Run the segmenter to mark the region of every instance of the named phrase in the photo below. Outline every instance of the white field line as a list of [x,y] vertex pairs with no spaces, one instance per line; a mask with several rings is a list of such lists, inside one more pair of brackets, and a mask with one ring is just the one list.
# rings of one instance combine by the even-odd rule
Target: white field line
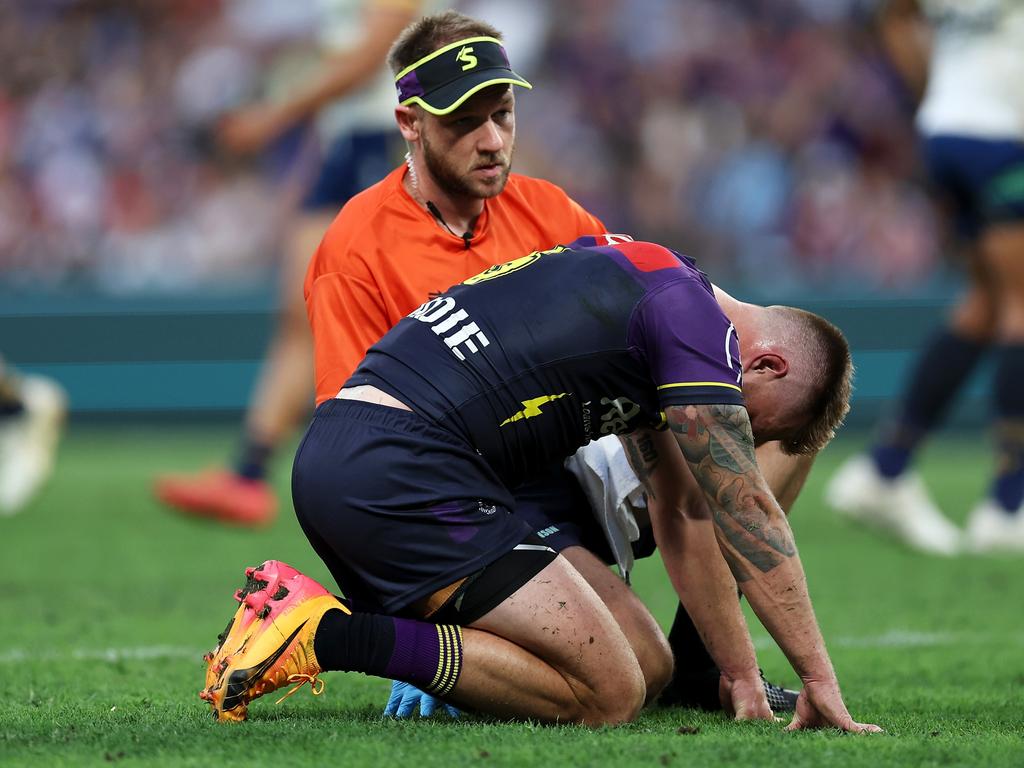
[[142,661],[180,659],[193,659],[200,663],[205,651],[194,648],[162,645],[118,648],[77,648],[65,650],[32,650],[17,648],[0,650],[0,664],[16,664],[35,661],[56,662],[75,661],[117,663],[123,661]]
[[[910,649],[914,648],[993,645],[1024,645],[1024,635],[973,633],[935,632],[925,632],[903,629],[891,629],[879,635],[869,636],[834,636],[825,638],[826,646],[834,648],[870,649]],[[753,638],[755,649],[762,650],[775,646],[774,640],[763,635]]]
[[[0,664],[19,664],[29,662],[66,662],[70,661],[116,663],[128,661],[177,660],[193,660],[200,664],[204,650],[182,646],[153,645],[117,648],[76,648],[64,650],[33,650],[21,648],[0,649]],[[893,629],[879,635],[869,636],[835,636],[826,638],[827,646],[834,648],[874,649],[907,649],[933,647],[1004,645],[1010,644],[1024,647],[1024,635],[1001,634],[922,632],[903,629]],[[775,643],[770,637],[758,636],[754,638],[754,646],[760,651],[772,647]]]

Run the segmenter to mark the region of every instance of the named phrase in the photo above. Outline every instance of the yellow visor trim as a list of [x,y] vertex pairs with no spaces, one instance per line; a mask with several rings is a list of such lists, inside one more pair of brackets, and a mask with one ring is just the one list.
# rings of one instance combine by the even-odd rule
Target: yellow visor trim
[[431,60],[457,47],[476,42],[491,42],[503,47],[503,44],[501,40],[488,36],[478,36],[457,41],[441,48],[424,57],[410,65],[397,74],[394,79],[396,83],[409,73],[426,62]]

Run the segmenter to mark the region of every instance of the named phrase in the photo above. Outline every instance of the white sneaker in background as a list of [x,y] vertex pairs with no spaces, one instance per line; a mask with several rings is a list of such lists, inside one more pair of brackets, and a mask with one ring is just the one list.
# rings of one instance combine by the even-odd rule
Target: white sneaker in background
[[888,534],[917,550],[938,555],[955,555],[963,549],[963,536],[959,528],[946,518],[932,501],[919,477],[909,471],[892,481],[880,475],[872,459],[868,456],[860,455],[847,460],[826,485],[825,502],[843,515]]
[[52,471],[57,445],[67,409],[67,397],[63,389],[48,378],[23,374],[18,382],[18,391],[24,406],[24,411],[16,415],[0,418],[0,515],[10,515],[21,509],[42,485]]
[[1024,552],[1024,509],[1010,514],[991,499],[985,499],[976,506],[969,515],[966,528],[966,545],[969,550],[977,553],[1000,552]]

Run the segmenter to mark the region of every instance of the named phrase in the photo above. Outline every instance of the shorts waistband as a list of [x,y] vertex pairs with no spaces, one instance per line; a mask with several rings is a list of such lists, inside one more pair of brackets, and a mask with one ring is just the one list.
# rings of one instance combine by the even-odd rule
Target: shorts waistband
[[342,418],[369,424],[377,428],[406,433],[424,435],[450,444],[459,448],[473,450],[471,446],[457,435],[423,416],[414,412],[377,404],[353,400],[332,398],[324,402],[315,409],[314,419],[325,419]]

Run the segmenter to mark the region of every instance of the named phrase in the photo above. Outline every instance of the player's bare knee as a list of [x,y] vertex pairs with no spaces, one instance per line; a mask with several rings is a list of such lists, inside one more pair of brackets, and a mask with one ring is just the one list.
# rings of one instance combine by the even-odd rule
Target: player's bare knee
[[644,706],[646,699],[646,687],[642,675],[637,675],[624,684],[621,689],[615,697],[604,701],[601,710],[601,725],[615,725],[631,722],[637,718]]
[[593,688],[581,703],[584,707],[584,715],[581,719],[584,724],[594,727],[627,723],[636,719],[643,707],[646,699],[646,686],[643,673],[638,662],[634,658],[622,665],[612,665],[606,668],[601,682]]

